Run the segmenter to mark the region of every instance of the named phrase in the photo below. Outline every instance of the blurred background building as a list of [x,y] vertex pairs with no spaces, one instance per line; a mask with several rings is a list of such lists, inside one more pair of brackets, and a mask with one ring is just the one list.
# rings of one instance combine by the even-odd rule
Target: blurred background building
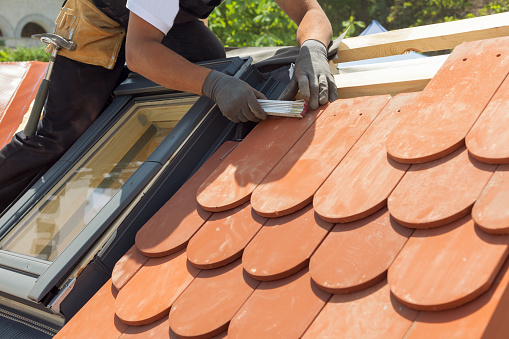
[[48,32],[53,32],[54,28],[54,23],[64,0],[0,0],[0,45],[13,48],[17,46],[36,46],[42,44],[37,40],[29,38],[33,34]]

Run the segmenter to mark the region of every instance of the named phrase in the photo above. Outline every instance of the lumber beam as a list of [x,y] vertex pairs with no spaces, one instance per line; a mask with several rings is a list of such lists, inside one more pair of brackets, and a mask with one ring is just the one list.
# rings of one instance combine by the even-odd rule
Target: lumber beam
[[409,51],[425,52],[451,49],[464,42],[486,39],[505,36],[509,36],[509,12],[498,14],[424,26],[403,29],[363,36],[344,39],[339,47],[338,56],[334,61],[336,63],[359,60],[402,54]]
[[339,74],[334,76],[336,82],[339,98],[347,98],[361,96],[388,94],[394,95],[404,92],[411,92],[423,90],[445,61],[448,55],[444,55],[435,57],[389,62],[376,64],[355,66],[339,68]]

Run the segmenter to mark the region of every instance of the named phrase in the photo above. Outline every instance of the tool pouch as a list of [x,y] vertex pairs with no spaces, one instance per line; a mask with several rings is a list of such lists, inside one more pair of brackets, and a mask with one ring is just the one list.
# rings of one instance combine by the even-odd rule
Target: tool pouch
[[[64,49],[59,50],[59,54],[73,60],[88,64],[101,66],[111,70],[114,66],[120,49],[125,37],[126,29],[98,9],[88,0],[68,0],[60,12],[56,20],[55,34],[59,35],[76,43],[77,47],[75,51],[71,51]],[[52,47],[50,45],[47,52],[51,52]]]

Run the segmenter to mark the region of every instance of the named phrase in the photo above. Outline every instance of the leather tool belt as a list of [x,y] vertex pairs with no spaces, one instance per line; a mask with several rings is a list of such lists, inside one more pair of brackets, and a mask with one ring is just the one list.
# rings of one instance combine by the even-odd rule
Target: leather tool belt
[[[55,34],[59,35],[76,43],[77,47],[75,51],[70,51],[63,49],[59,50],[59,55],[80,62],[112,69],[114,66],[126,34],[126,29],[95,7],[91,1],[87,0],[67,0],[56,20]],[[48,46],[48,52],[51,52],[52,47]]]

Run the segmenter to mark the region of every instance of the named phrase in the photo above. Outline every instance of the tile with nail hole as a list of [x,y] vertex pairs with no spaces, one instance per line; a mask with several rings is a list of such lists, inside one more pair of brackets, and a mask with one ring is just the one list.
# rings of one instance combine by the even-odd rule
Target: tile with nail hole
[[313,199],[313,205],[318,215],[327,221],[344,223],[354,221],[368,216],[386,205],[387,198],[410,165],[397,163],[388,157],[385,147],[385,141],[388,135],[412,106],[418,93],[404,93],[392,98],[388,104],[316,193]]
[[203,183],[198,190],[197,197],[198,203],[206,210],[214,212],[224,211],[241,205],[249,200],[254,189],[297,141],[328,105],[324,105],[318,110],[308,112],[302,119],[282,117],[270,117],[260,122],[230,154],[227,161],[223,162]]
[[509,72],[509,37],[503,37],[494,39],[466,42],[456,47],[436,74],[417,98],[413,112],[409,112],[407,117],[391,134],[386,142],[387,151],[393,159],[405,163],[420,163],[434,160],[449,154],[464,145],[464,139]]
[[389,95],[380,96],[342,99],[334,101],[272,170],[258,186],[254,191],[251,198],[252,207],[258,214],[268,217],[275,217],[287,215],[296,211],[312,202],[313,196],[325,180],[357,141],[390,99]]

